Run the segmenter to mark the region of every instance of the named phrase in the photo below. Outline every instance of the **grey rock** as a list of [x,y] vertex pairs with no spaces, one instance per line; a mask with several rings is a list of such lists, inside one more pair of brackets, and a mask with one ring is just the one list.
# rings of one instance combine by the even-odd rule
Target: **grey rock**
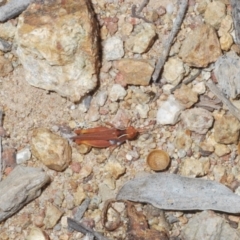
[[11,216],[32,200],[39,196],[41,193],[41,188],[49,182],[50,180],[49,176],[39,168],[26,167],[18,165],[9,175],[9,176],[0,183],[0,222],[6,219]]

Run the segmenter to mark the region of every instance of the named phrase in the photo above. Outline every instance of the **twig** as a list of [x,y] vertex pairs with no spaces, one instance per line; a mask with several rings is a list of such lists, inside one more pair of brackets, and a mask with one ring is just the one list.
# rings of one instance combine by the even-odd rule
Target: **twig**
[[228,108],[231,113],[240,121],[240,111],[229,101],[217,87],[211,80],[210,80],[206,82],[206,84],[212,93],[214,93]]
[[86,198],[83,202],[77,209],[76,213],[74,215],[74,220],[79,221],[81,220],[84,214],[88,208],[88,207],[90,203],[90,198]]
[[240,44],[240,26],[239,28],[240,24],[240,1],[238,0],[231,0],[232,13],[232,17],[233,19],[235,32],[236,42],[238,44]]
[[152,76],[153,82],[156,82],[159,77],[161,71],[163,66],[164,65],[170,51],[171,46],[174,39],[180,28],[186,11],[188,3],[188,0],[180,0],[179,7],[179,11],[175,21],[173,24],[173,26],[169,36],[166,40],[163,45],[163,49],[161,57],[159,58],[153,74]]
[[182,84],[188,84],[198,77],[200,75],[201,71],[202,70],[197,70],[196,74],[195,74],[191,76],[187,79],[185,80],[181,83],[177,85],[171,89],[171,93],[175,92],[174,91],[182,86]]
[[28,6],[31,3],[35,1],[33,0],[11,0],[6,3],[6,4],[1,7],[0,8],[0,22],[3,22],[15,17],[22,13]]
[[146,22],[150,23],[152,22],[146,19],[146,18],[141,16],[140,14],[145,6],[149,3],[149,0],[144,0],[138,9],[137,11],[137,7],[134,3],[134,5],[132,5],[131,13],[131,17],[142,19]]
[[87,227],[71,218],[67,218],[67,222],[69,227],[74,230],[82,233],[86,235],[86,234],[90,234],[97,238],[97,239],[102,240],[108,240],[108,238],[106,238],[101,234],[88,227]]

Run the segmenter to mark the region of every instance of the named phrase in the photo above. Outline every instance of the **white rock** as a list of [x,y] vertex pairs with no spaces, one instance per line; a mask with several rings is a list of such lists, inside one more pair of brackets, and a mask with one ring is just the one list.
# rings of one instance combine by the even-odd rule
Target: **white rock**
[[174,97],[175,96],[170,95],[168,99],[162,105],[158,110],[157,115],[157,122],[161,124],[174,124],[178,121],[181,110],[185,109],[184,108]]
[[121,38],[113,36],[113,37],[107,39],[104,45],[103,52],[103,54],[106,60],[110,61],[112,60],[116,60],[122,58],[124,55],[123,42]]
[[25,148],[23,149],[18,152],[17,151],[16,160],[17,164],[19,164],[23,163],[27,161],[31,158],[31,152],[29,148]]
[[124,99],[124,97],[125,97],[127,93],[125,89],[119,84],[114,84],[111,89],[109,94],[109,98],[112,102],[116,102],[116,101]]
[[100,106],[104,106],[105,103],[107,99],[108,95],[108,94],[106,90],[102,90],[98,92],[96,96],[96,100],[95,98],[96,103]]
[[203,82],[199,82],[195,84],[194,84],[192,88],[193,91],[199,94],[201,94],[205,93],[206,89],[205,83]]
[[149,108],[148,104],[138,104],[136,107],[136,109],[140,117],[140,118],[144,118],[144,119],[148,117]]

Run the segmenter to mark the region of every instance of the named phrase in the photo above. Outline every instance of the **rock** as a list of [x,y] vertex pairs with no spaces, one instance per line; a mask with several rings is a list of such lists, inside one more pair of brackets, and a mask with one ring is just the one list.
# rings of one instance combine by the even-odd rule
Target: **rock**
[[233,43],[233,39],[230,33],[224,33],[220,38],[220,45],[222,50],[227,51],[230,49]]
[[104,58],[108,61],[116,60],[122,58],[124,55],[123,42],[121,38],[114,36],[112,37],[107,39],[105,42],[103,50],[103,54]]
[[116,161],[110,161],[112,162],[108,162],[105,166],[105,171],[109,173],[114,179],[118,179],[119,177],[125,173],[126,169],[126,167],[125,167],[118,162]]
[[178,89],[175,90],[174,95],[177,101],[178,100],[185,108],[189,108],[198,101],[198,94],[195,92],[188,86],[184,84],[182,84],[182,86]]
[[104,23],[107,29],[111,36],[115,33],[117,32],[118,28],[118,18],[116,17],[105,17],[107,18],[103,18]]
[[179,53],[179,57],[182,58],[183,61],[187,63],[191,66],[198,67],[204,67],[208,66],[208,64],[216,61],[217,59],[221,54],[221,50],[219,41],[215,31],[214,28],[206,24],[202,24],[192,31],[184,40]]
[[41,194],[41,188],[47,184],[50,180],[49,176],[39,168],[25,167],[18,165],[14,169],[8,176],[7,178],[0,182],[0,222],[6,219],[11,216],[19,210],[28,203],[37,197]]
[[170,124],[173,125],[179,120],[179,116],[181,112],[184,108],[174,97],[175,96],[170,95],[168,99],[162,105],[158,110],[157,113],[157,122],[164,125],[166,124]]
[[185,110],[181,115],[181,119],[182,121],[185,126],[185,128],[198,133],[200,134],[204,134],[207,133],[208,129],[213,125],[213,119],[212,113],[202,108],[191,108],[193,109]]
[[55,91],[61,95],[68,98],[72,101],[79,101],[83,96],[96,87],[98,70],[99,66],[98,51],[98,33],[97,24],[91,7],[89,1],[85,0],[78,2],[72,0],[57,4],[53,1],[33,3],[28,8],[19,18],[16,36],[17,53],[25,71],[26,79],[31,85],[48,90]]
[[53,133],[47,129],[43,128],[37,128],[33,130],[31,142],[32,154],[40,160],[49,168],[58,171],[62,171],[67,168],[71,160],[71,148],[67,140]]
[[102,202],[105,202],[106,200],[115,198],[115,194],[114,191],[109,188],[106,184],[102,183],[100,183],[98,187],[99,187],[99,195],[101,196]]
[[197,159],[187,158],[185,159],[184,159],[180,167],[180,169],[181,175],[189,177],[199,177],[203,176],[207,174],[209,170],[210,164],[209,160],[205,158],[201,159]]
[[45,214],[44,223],[46,229],[52,229],[57,223],[63,214],[64,213],[57,208],[57,207],[50,203],[47,204],[49,205],[47,205]]
[[223,183],[223,184],[226,183],[227,177],[227,175],[225,167],[216,165],[215,167],[214,165],[213,172],[213,173],[215,181],[217,181]]
[[4,52],[5,53],[11,51],[12,47],[12,43],[4,40],[2,39],[0,39],[0,51]]
[[204,16],[204,19],[206,23],[210,25],[216,29],[219,29],[222,19],[226,16],[226,8],[225,4],[220,1],[212,1],[214,2],[209,2],[206,9]]
[[13,71],[13,67],[11,63],[11,61],[10,61],[4,57],[2,56],[0,56],[0,77],[2,77],[6,76]]
[[17,165],[16,160],[16,150],[13,148],[6,148],[8,149],[4,149],[2,153],[2,166],[4,171],[5,169],[5,172],[9,172],[8,173],[13,170],[16,166]]
[[217,144],[213,147],[215,147],[215,151],[214,151],[217,156],[221,157],[225,155],[230,153],[231,151],[229,147],[223,144]]
[[29,233],[26,238],[26,240],[48,240],[50,239],[46,233],[47,232],[44,232],[41,228],[33,227],[32,227]]
[[8,21],[4,23],[0,23],[0,38],[1,38],[5,40],[10,40],[14,38],[17,28],[13,23],[12,21]]
[[177,86],[189,70],[190,69],[186,69],[188,68],[184,66],[184,64],[179,58],[173,57],[174,58],[169,58],[167,62],[165,63],[163,71],[163,76],[166,80],[169,83],[175,86],[176,84]]
[[154,70],[154,68],[147,60],[127,59],[122,59],[118,61],[117,62],[116,67],[120,72],[123,76],[123,80],[126,84],[137,85],[148,86],[151,79],[151,76]]
[[204,94],[206,90],[206,87],[204,82],[199,82],[195,84],[192,86],[192,91],[196,92],[198,94]]
[[93,105],[92,103],[85,117],[86,120],[92,122],[94,122],[100,119],[99,109],[99,105],[98,107],[97,103],[93,103]]
[[82,186],[80,184],[77,188],[76,192],[74,194],[74,202],[75,206],[79,206],[84,200],[86,197],[87,197],[85,192],[84,191]]
[[223,144],[228,144],[237,143],[239,137],[240,123],[234,116],[230,115],[225,115],[221,117],[220,117],[215,120],[214,127],[214,138],[216,142]]
[[114,84],[111,89],[109,94],[109,98],[112,102],[116,102],[116,101],[124,99],[124,98],[127,94],[126,90],[119,84]]
[[218,30],[218,34],[221,38],[222,34],[231,32],[233,29],[233,21],[232,16],[228,15],[227,15],[222,19],[220,29]]
[[189,221],[183,229],[181,234],[181,238],[183,239],[196,240],[202,239],[206,240],[217,239],[227,239],[236,240],[240,239],[240,234],[238,230],[233,228],[229,225],[225,219],[215,214],[214,212],[210,211],[205,211],[198,214],[197,214],[192,218]]
[[191,147],[193,141],[191,137],[190,131],[186,130],[187,131],[178,131],[175,139],[175,145],[176,149],[182,149],[186,151],[188,151]]
[[238,78],[240,74],[240,58],[235,52],[231,51],[218,58],[215,64],[214,74],[218,81],[218,86],[224,94],[226,94],[229,98],[233,98],[233,99],[238,97],[240,93],[240,83],[238,80]]
[[155,24],[147,23],[146,22],[135,26],[134,30],[127,40],[126,41],[125,45],[127,49],[128,49],[135,53],[139,53],[139,54],[147,52],[154,42],[156,35],[156,29],[154,25]]
[[96,100],[95,100],[98,105],[102,107],[106,103],[108,96],[108,94],[106,90],[101,90],[97,93],[96,98]]
[[136,111],[139,115],[140,118],[146,119],[148,117],[148,113],[150,109],[148,104],[138,104],[136,107]]
[[23,163],[27,161],[31,158],[31,152],[29,148],[25,148],[17,152],[16,159],[17,164],[19,164]]

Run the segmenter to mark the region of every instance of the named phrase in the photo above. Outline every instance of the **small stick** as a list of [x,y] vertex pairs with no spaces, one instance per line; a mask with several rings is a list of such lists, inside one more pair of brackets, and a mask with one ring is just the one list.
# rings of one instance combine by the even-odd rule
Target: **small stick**
[[104,240],[108,240],[108,238],[106,238],[101,234],[88,227],[87,227],[82,224],[71,218],[67,218],[67,222],[69,227],[74,230],[82,233],[86,235],[86,234],[90,234],[94,236],[95,237],[97,238],[95,239]]
[[174,39],[180,28],[183,21],[184,16],[188,5],[188,0],[180,0],[179,7],[179,11],[175,21],[173,24],[173,26],[169,36],[166,40],[163,45],[163,49],[162,54],[158,60],[158,61],[153,74],[152,76],[153,82],[156,82],[159,77],[161,70],[165,63],[167,58],[170,51],[171,46]]
[[90,203],[90,198],[86,198],[83,202],[77,209],[76,213],[74,215],[74,220],[79,221],[81,220],[84,214],[88,208],[88,207]]
[[218,88],[210,79],[206,84],[212,93],[214,93],[228,108],[231,113],[240,121],[240,111],[231,103],[232,102],[228,100]]
[[171,93],[175,92],[174,91],[182,86],[182,84],[188,84],[198,77],[200,75],[201,71],[202,70],[198,70],[194,75],[189,77],[189,78],[185,80],[181,83],[177,85],[171,89]]
[[146,18],[141,16],[140,14],[145,6],[149,3],[149,0],[144,0],[140,6],[138,10],[137,11],[137,7],[134,3],[134,5],[132,5],[131,13],[131,17],[142,19],[146,22],[150,23],[152,22],[146,19]]

